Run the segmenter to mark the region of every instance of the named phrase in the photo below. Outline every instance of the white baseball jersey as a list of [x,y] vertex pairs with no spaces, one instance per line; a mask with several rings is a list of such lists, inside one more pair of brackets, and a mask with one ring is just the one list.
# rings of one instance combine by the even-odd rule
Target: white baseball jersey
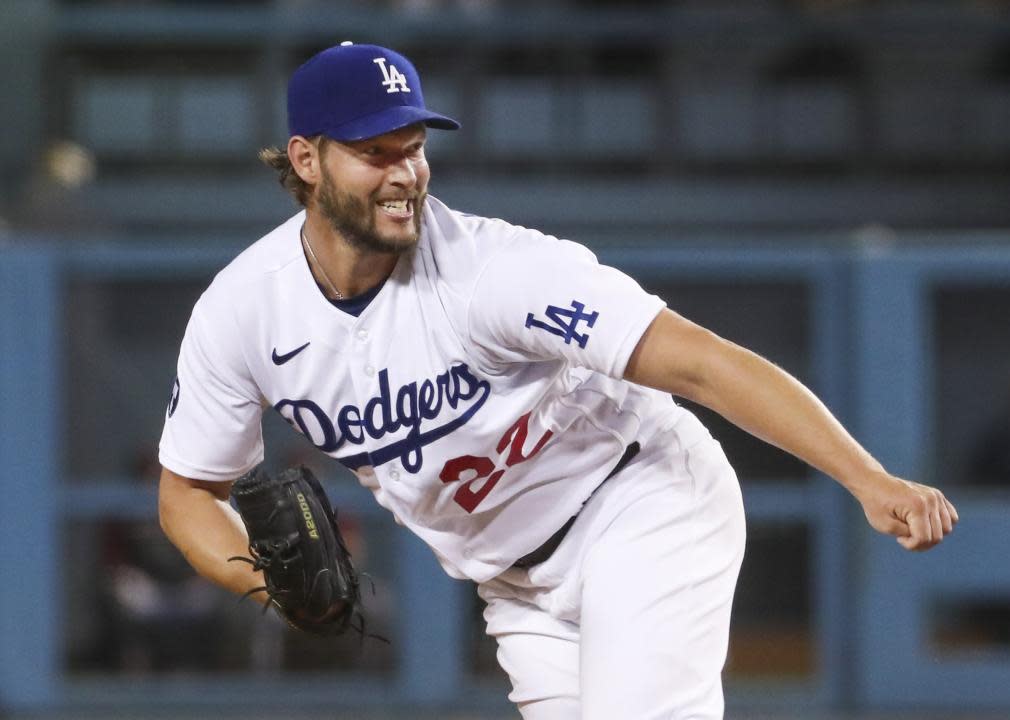
[[202,480],[233,480],[262,461],[261,412],[271,406],[318,448],[348,466],[386,509],[430,545],[449,575],[482,582],[498,575],[518,558],[536,548],[578,511],[633,440],[646,444],[653,433],[683,426],[685,433],[706,433],[698,422],[677,423],[688,414],[665,395],[621,380],[632,350],[664,304],[623,273],[599,264],[587,248],[497,220],[465,215],[429,197],[417,248],[400,257],[390,277],[358,318],[339,310],[323,296],[312,276],[298,237],[305,213],[299,213],[247,249],[217,276],[195,307],[181,347],[178,375],[160,447],[161,464],[179,475]]

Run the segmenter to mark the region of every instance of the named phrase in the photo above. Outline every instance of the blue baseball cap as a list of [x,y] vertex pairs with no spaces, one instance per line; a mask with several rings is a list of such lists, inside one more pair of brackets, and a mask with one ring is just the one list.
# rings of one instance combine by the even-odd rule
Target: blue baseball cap
[[432,128],[455,130],[461,126],[457,121],[429,110],[425,107],[419,77],[413,64],[405,57],[389,49],[373,45],[357,45],[346,42],[318,53],[298,68],[291,77],[288,87],[288,123],[290,135],[313,136],[322,134],[335,140],[346,142],[374,137],[420,122]]

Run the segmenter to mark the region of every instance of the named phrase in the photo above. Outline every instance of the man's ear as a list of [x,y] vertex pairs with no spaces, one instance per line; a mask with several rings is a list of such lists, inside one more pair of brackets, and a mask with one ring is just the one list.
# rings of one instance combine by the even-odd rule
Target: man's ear
[[304,182],[316,186],[322,178],[321,160],[318,146],[303,136],[295,135],[290,138],[287,147],[287,153],[293,169]]

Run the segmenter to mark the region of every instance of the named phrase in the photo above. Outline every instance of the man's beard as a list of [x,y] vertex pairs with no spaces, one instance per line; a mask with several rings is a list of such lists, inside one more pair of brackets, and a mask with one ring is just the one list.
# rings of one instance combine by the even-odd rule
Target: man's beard
[[411,249],[416,245],[420,234],[422,210],[427,193],[420,193],[413,202],[412,233],[407,237],[389,237],[380,235],[375,226],[375,207],[378,196],[370,197],[368,206],[358,198],[338,190],[328,174],[324,174],[317,198],[318,207],[333,229],[338,233],[353,247],[366,252],[386,254],[399,254]]

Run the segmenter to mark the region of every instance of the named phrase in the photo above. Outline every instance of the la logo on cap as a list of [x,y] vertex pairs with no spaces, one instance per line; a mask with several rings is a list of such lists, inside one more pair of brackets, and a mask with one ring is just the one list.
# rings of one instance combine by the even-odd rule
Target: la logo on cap
[[386,62],[386,58],[381,56],[374,59],[373,62],[378,65],[382,72],[384,80],[381,84],[387,88],[387,94],[402,92],[411,93],[410,89],[407,84],[407,80],[406,76],[399,72],[395,66],[391,64],[387,67]]

